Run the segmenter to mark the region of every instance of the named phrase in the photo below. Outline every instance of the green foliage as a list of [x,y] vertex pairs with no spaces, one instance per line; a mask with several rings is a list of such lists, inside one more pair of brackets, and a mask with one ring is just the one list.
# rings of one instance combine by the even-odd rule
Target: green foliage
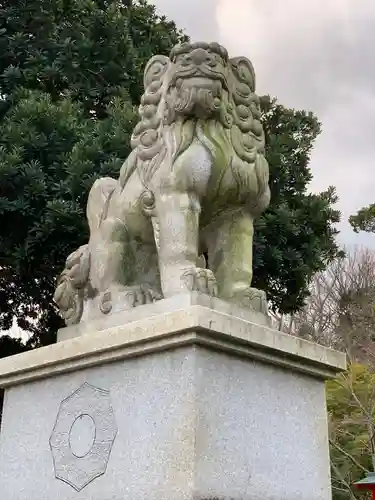
[[140,84],[145,63],[155,53],[167,54],[172,45],[183,38],[173,23],[157,16],[154,7],[142,0],[129,7],[120,2],[112,0],[20,0],[16,2],[6,0],[1,4],[0,17],[0,54],[1,93],[9,98],[2,103],[4,111],[12,102],[10,96],[20,88],[46,92],[55,100],[59,100],[63,93],[68,93],[73,101],[80,102],[87,113],[95,113],[97,117],[105,117],[112,98],[127,90],[133,103],[139,103],[142,91]]
[[157,16],[154,7],[144,1],[135,2],[131,8],[116,1],[94,0],[21,0],[17,2],[5,0],[0,9],[0,309],[0,329],[8,330],[15,316],[19,326],[33,333],[28,345],[32,347],[53,342],[57,328],[63,324],[56,314],[52,301],[55,278],[62,269],[65,259],[72,250],[86,241],[88,234],[85,218],[85,208],[88,192],[96,178],[107,175],[116,177],[123,161],[130,152],[130,135],[135,123],[137,106],[141,97],[143,68],[154,53],[168,54],[174,44],[185,39],[172,22]]
[[[173,45],[184,38],[173,23],[157,16],[153,7],[144,1],[135,2],[131,7],[113,0],[5,0],[0,9],[0,244],[0,329],[9,329],[15,316],[19,326],[32,333],[28,348],[53,342],[57,328],[62,325],[52,302],[55,280],[70,252],[87,241],[88,230],[85,218],[85,208],[88,192],[95,179],[104,175],[117,176],[122,162],[129,153],[130,134],[136,119],[136,110],[142,91],[142,73],[147,60],[155,53],[167,54]],[[306,187],[312,176],[307,163],[313,143],[321,128],[313,115],[285,108],[265,97],[262,101],[263,116],[267,139],[267,157],[270,163],[272,199],[270,210],[257,222],[255,248],[255,285],[265,289],[276,308],[288,313],[297,309],[303,304],[310,278],[338,254],[332,224],[338,221],[339,213],[331,208],[336,199],[333,188],[318,195],[307,194]]]
[[374,445],[375,429],[374,425],[375,411],[375,374],[367,365],[354,364],[349,367],[348,372],[331,381],[326,383],[327,405],[329,417],[330,447],[333,494],[333,500],[350,500],[354,498],[364,499],[363,493],[353,491],[353,483],[365,477],[367,471],[373,470],[371,456],[374,452]]
[[309,165],[310,155],[314,142],[320,131],[320,124],[313,114],[286,108],[268,97],[262,97],[261,102],[266,139],[266,155],[270,168],[271,203],[269,208],[256,223],[254,256],[254,285],[266,290],[274,307],[285,313],[293,312],[301,308],[308,293],[308,284],[315,273],[326,268],[327,264],[340,254],[335,241],[336,230],[333,225],[339,221],[340,213],[331,206],[337,201],[334,188],[330,187],[327,191],[317,194],[307,193],[307,187],[313,176]]
[[[128,138],[134,123],[134,111],[127,99],[115,98],[105,119],[99,121],[85,117],[81,106],[68,99],[53,102],[48,94],[29,90],[19,97],[0,123],[0,211],[2,236],[0,240],[1,284],[0,294],[1,326],[8,329],[11,324],[13,315],[17,315],[19,327],[47,335],[46,342],[51,328],[55,329],[60,324],[51,302],[55,277],[61,270],[62,264],[70,251],[84,242],[88,235],[85,217],[85,205],[89,188],[97,177],[104,175],[116,175],[123,159],[129,152]],[[37,324],[30,321],[38,318]]]
[[[26,351],[26,348],[21,339],[12,337],[8,335],[4,335],[0,337],[0,358],[5,357],[16,354]],[[1,403],[0,405],[0,413],[1,411]]]
[[372,204],[359,210],[356,214],[349,217],[349,222],[353,228],[353,230],[357,233],[360,231],[375,232],[375,204]]

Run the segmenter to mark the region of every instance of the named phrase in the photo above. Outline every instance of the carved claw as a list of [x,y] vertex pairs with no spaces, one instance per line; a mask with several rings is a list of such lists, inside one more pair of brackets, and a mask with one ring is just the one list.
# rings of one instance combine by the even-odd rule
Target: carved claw
[[216,280],[214,275],[211,270],[207,269],[199,268],[192,268],[184,272],[182,277],[188,290],[192,291],[196,291],[210,295],[216,297],[218,292],[217,287]]
[[158,291],[148,285],[141,285],[140,288],[140,301],[136,305],[153,303],[154,302],[163,298],[162,294]]
[[268,316],[268,308],[266,294],[264,291],[254,288],[250,287],[244,290],[239,291],[234,294],[233,298],[236,303],[240,305],[254,310],[262,313]]
[[143,284],[139,286],[119,287],[118,288],[109,290],[103,293],[100,302],[100,309],[103,314],[108,314],[111,312],[117,312],[123,310],[129,310],[140,305],[152,303],[162,298],[161,294],[148,285]]

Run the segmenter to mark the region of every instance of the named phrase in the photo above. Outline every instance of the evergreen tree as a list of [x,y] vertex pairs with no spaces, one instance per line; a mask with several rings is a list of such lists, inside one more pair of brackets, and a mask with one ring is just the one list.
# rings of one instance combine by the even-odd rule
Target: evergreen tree
[[335,241],[335,237],[338,232],[334,226],[340,219],[340,212],[332,207],[337,201],[334,187],[329,187],[325,192],[314,194],[308,193],[308,186],[313,177],[309,163],[311,153],[315,140],[321,131],[320,123],[313,113],[286,108],[275,100],[266,96],[261,99],[261,103],[266,140],[266,155],[270,169],[271,204],[269,208],[257,222],[255,227],[254,270],[254,286],[266,290],[273,307],[284,313],[292,313],[301,308],[308,294],[308,286],[314,274],[324,269],[333,259],[342,254]]
[[375,430],[374,425],[375,409],[374,392],[375,374],[369,365],[351,364],[347,371],[336,378],[327,382],[326,387],[331,467],[332,500],[344,500],[367,499],[371,497],[353,488],[353,483],[366,477],[367,473],[373,470],[372,459],[375,449]]
[[349,222],[356,233],[363,231],[373,233],[375,233],[375,204],[371,204],[362,208],[355,214],[349,217]]

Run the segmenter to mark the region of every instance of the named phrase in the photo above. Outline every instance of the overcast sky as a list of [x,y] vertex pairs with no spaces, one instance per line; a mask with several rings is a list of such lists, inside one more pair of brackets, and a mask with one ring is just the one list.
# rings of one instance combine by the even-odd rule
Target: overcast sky
[[171,19],[194,40],[218,41],[224,45],[232,56],[245,55],[253,61],[257,76],[257,90],[259,94],[271,94],[286,106],[314,111],[323,125],[323,131],[316,143],[311,163],[314,178],[311,191],[323,190],[330,185],[336,186],[340,201],[338,206],[342,213],[340,242],[348,245],[361,244],[375,248],[375,235],[353,233],[347,221],[348,216],[363,206],[375,201],[375,171],[373,167],[375,146],[375,0],[154,0],[157,10]]

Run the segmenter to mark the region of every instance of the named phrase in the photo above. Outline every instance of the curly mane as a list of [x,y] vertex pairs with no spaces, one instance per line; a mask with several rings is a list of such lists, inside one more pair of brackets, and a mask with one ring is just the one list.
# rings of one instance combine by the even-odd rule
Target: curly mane
[[134,129],[131,139],[131,147],[135,152],[138,162],[137,168],[145,185],[147,185],[153,175],[158,169],[166,153],[165,143],[163,137],[163,124],[165,101],[163,98],[168,83],[167,73],[172,61],[167,57],[158,55],[151,58],[146,67],[144,73],[144,87],[145,91],[142,96],[139,111],[140,120]]

